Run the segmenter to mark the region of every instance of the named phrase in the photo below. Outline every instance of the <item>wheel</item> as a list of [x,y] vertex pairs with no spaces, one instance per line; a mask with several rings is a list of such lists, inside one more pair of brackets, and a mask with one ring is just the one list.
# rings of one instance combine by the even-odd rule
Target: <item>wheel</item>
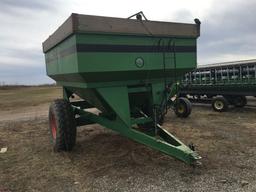
[[76,141],[76,123],[74,113],[72,108],[69,102],[63,99],[57,99],[50,105],[49,112],[49,127],[51,135],[53,146],[53,148],[55,152],[64,151],[71,151],[75,145]]
[[234,96],[233,103],[235,107],[243,107],[247,104],[247,100],[245,96],[236,96],[235,98]]
[[229,106],[227,99],[223,98],[225,97],[219,96],[215,98],[212,100],[212,106],[215,111],[222,112],[227,110],[228,108],[228,104]]
[[191,102],[186,98],[181,97],[177,99],[175,107],[175,111],[174,109],[176,115],[179,117],[184,118],[188,117],[191,113],[192,109]]

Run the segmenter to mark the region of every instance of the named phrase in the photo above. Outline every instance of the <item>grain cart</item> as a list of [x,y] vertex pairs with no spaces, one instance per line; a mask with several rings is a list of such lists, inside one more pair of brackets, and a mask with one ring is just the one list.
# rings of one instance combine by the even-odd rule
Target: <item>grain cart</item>
[[[63,95],[64,99],[56,100],[51,104],[49,112],[49,124],[55,151],[71,151],[76,141],[76,127],[96,123],[118,132],[122,135],[181,160],[189,164],[194,164],[200,157],[192,148],[185,145],[159,125],[162,120],[168,106],[182,103],[181,100],[168,100],[176,94],[176,78],[181,78],[186,72],[190,71],[196,67],[196,40],[199,35],[200,27],[200,20],[195,20],[197,24],[187,24],[142,20],[141,14],[137,14],[137,19],[130,19],[73,14],[42,44],[45,55],[47,74],[63,87]],[[82,99],[78,101],[70,101],[73,94],[77,95]],[[96,108],[101,112],[97,114],[88,111],[89,108]]]
[[211,102],[214,110],[219,112],[226,111],[229,105],[233,105],[236,107],[244,107],[247,103],[246,96],[256,96],[256,58],[251,60],[246,60],[230,62],[219,63],[204,65],[199,66],[199,67],[191,72],[187,73],[182,81],[182,85],[180,89],[180,93],[183,97],[186,95],[194,96],[191,98],[196,102]]

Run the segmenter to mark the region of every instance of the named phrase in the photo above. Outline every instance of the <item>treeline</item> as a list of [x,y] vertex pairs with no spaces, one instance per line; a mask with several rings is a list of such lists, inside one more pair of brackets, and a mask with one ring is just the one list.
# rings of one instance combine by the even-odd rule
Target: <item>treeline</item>
[[56,83],[48,84],[32,85],[26,85],[14,84],[10,84],[0,83],[0,89],[13,89],[17,88],[32,87],[45,87],[56,86]]

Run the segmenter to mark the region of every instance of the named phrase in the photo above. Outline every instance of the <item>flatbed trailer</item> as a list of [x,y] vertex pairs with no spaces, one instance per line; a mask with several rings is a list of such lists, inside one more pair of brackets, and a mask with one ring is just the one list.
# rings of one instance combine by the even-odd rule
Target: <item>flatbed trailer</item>
[[221,112],[227,110],[229,105],[233,105],[237,107],[242,107],[246,105],[247,101],[246,96],[256,96],[256,58],[251,60],[247,60],[230,62],[210,64],[206,65],[200,65],[194,70],[185,74],[184,78],[181,83],[180,94],[182,96],[187,96],[194,100],[199,102],[207,100],[211,100],[213,109]]

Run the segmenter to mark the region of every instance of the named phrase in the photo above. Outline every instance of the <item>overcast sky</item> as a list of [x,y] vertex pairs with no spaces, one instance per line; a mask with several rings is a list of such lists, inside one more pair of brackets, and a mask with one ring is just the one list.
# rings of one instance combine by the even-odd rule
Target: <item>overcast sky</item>
[[96,0],[66,0],[53,0],[49,1],[37,0],[0,0],[0,83],[4,82],[8,84],[34,84],[49,83],[53,82],[46,76],[44,60],[41,44],[49,35],[53,33],[56,29],[72,12],[85,14],[120,17],[127,17],[137,12],[142,10],[149,20],[156,20],[193,23],[193,18],[198,18],[202,21],[201,30],[201,36],[198,40],[198,63],[202,64],[247,59],[256,59],[256,0],[189,0],[159,0],[155,1],[143,0],[130,1],[112,0],[102,1]]

